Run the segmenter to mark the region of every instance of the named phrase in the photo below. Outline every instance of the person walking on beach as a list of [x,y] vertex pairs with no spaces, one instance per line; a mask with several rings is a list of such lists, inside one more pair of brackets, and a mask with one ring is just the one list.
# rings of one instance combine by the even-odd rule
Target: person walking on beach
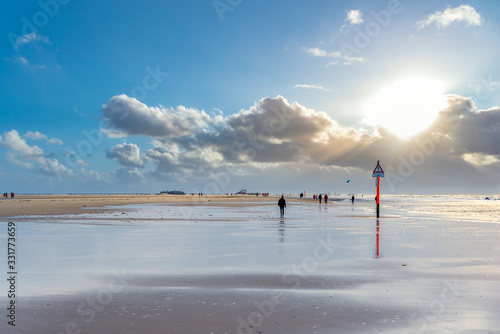
[[351,199],[352,203],[353,204],[354,204],[355,198],[355,197],[353,194]]
[[15,193],[11,192],[11,198],[14,198],[14,194]]
[[280,207],[280,213],[282,219],[284,216],[284,209],[286,206],[286,200],[285,200],[283,195],[282,195],[278,202],[278,206]]
[[319,204],[321,204],[322,199],[322,195],[320,194],[318,198],[319,200]]
[[328,200],[328,196],[326,193],[324,197],[325,203],[326,205]]

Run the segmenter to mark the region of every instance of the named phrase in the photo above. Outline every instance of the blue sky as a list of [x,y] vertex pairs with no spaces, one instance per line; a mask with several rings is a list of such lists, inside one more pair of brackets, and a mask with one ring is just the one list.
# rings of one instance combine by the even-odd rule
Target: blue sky
[[382,185],[390,193],[498,193],[500,121],[499,4],[489,1],[341,1],[145,1],[105,1],[44,0],[4,3],[0,63],[0,184],[9,192],[156,192],[167,189],[183,189],[189,192],[235,192],[242,188],[265,192],[374,192],[371,171],[379,159],[387,174]]

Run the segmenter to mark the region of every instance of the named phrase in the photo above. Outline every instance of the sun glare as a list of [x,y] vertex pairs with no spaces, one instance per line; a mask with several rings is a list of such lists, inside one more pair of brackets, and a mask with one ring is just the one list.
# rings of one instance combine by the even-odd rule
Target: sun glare
[[419,77],[411,77],[396,82],[382,89],[374,96],[370,99],[363,109],[365,117],[362,122],[374,126],[379,125],[384,127],[399,137],[404,138],[414,135],[425,129],[436,119],[438,112],[446,106],[446,98],[443,94],[445,90],[445,85],[441,82],[434,79]]

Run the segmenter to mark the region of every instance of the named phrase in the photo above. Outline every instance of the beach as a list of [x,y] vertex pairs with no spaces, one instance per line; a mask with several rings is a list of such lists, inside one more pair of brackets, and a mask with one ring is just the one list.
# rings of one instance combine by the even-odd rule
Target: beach
[[[109,211],[109,206],[118,206],[134,204],[163,203],[194,203],[217,202],[228,202],[232,203],[245,202],[258,202],[269,201],[270,197],[242,195],[214,195],[202,196],[186,194],[187,195],[170,195],[144,194],[86,195],[76,194],[74,195],[17,195],[12,199],[8,199],[0,200],[0,217],[43,215],[54,215]],[[272,199],[277,201],[278,196],[271,196]],[[293,201],[297,199],[290,199]]]
[[[279,218],[278,197],[231,196],[107,195],[53,195],[49,196],[20,196],[13,200],[4,200],[0,206],[0,243],[8,244],[8,227],[15,227],[16,274],[4,276],[15,276],[16,298],[8,298],[9,282],[5,279],[0,285],[3,314],[0,326],[1,333],[358,333],[500,333],[500,320],[497,315],[500,308],[500,214],[499,201],[485,201],[483,196],[382,196],[380,219],[376,220],[374,196],[357,197],[354,205],[346,197],[334,197],[326,206],[310,199],[288,196],[284,219]],[[15,326],[9,325],[8,306],[15,300]],[[7,247],[1,246],[0,267],[7,268]]]

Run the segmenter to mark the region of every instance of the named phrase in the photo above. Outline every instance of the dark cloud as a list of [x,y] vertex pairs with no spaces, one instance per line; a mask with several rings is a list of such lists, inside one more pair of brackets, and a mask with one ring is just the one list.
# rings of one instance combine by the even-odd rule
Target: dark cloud
[[112,128],[119,129],[124,135],[140,135],[166,138],[187,135],[199,131],[203,128],[208,126],[211,119],[205,112],[186,108],[180,106],[176,109],[161,107],[149,107],[135,99],[124,95],[119,95],[111,98],[106,105],[103,106],[102,111],[105,122]]

